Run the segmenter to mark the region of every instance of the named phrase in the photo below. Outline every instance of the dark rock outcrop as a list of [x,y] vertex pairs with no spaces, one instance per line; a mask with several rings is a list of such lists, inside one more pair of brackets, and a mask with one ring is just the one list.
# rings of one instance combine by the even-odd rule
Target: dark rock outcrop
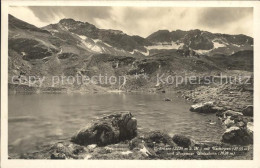
[[173,140],[178,146],[185,147],[189,147],[191,144],[191,140],[187,137],[183,135],[175,134],[177,135],[174,135],[172,139],[173,139]]
[[163,132],[159,131],[151,131],[144,135],[144,140],[146,143],[148,147],[154,147],[156,143],[157,144],[160,144],[172,146],[175,146],[175,144],[172,139],[169,135]]
[[[197,142],[183,135],[176,134],[171,138],[168,134],[161,131],[138,132],[138,136],[136,136],[136,121],[130,113],[122,113],[116,114],[108,115],[97,120],[88,127],[83,129],[72,138],[72,142],[66,140],[43,146],[43,149],[39,151],[31,153],[30,152],[20,155],[12,155],[8,157],[11,159],[17,158],[22,159],[89,159],[103,159],[107,160],[124,159],[137,159],[141,160],[146,159],[223,159],[235,159],[238,157],[230,156],[202,155],[198,155],[198,153],[205,152],[203,148],[209,148],[211,153],[215,151],[213,148],[220,148],[224,147],[228,149],[235,145],[246,145],[252,143],[253,131],[253,123],[248,122],[246,127],[242,128],[236,127],[234,126],[227,130],[223,136],[223,143],[209,142]],[[247,158],[252,159],[252,146],[250,152],[242,151],[238,153],[239,156],[246,155]],[[180,153],[188,153],[192,155],[183,155]],[[183,149],[190,147],[189,150]],[[176,156],[172,151],[176,152]]]
[[250,106],[245,107],[242,112],[244,116],[249,116],[253,117],[253,105],[248,105]]
[[222,137],[222,142],[227,143],[238,145],[244,145],[253,144],[253,133],[251,132],[247,129],[241,128],[234,126],[226,130]]
[[130,150],[139,151],[144,155],[149,158],[156,158],[164,157],[166,154],[167,156],[167,151],[163,149],[167,148],[171,148],[177,146],[173,141],[171,137],[168,134],[161,131],[150,131],[141,136],[139,136],[131,140],[129,144],[129,148]]
[[131,113],[121,113],[119,114],[114,114],[106,116],[98,120],[93,122],[90,126],[79,131],[76,135],[71,138],[71,141],[77,144],[83,145],[96,144],[99,146],[102,146],[116,143],[120,141],[134,138],[137,134],[137,122],[135,118],[134,119]]

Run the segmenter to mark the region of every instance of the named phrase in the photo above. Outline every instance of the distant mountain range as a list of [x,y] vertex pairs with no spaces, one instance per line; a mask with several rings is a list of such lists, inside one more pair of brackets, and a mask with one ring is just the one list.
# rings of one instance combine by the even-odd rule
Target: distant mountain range
[[[161,65],[163,59],[170,61],[179,58],[188,58],[194,61],[196,59],[206,63],[205,67],[199,67],[205,70],[219,70],[228,69],[233,67],[233,61],[237,63],[237,59],[245,61],[238,69],[247,70],[252,70],[251,64],[253,64],[253,38],[245,35],[233,35],[214,33],[198,30],[183,31],[179,30],[174,31],[162,30],[153,33],[146,38],[138,36],[131,36],[119,30],[101,29],[97,28],[96,26],[86,22],[76,21],[72,19],[63,19],[55,24],[51,24],[41,28],[35,26],[18,19],[9,14],[9,35],[8,42],[9,47],[8,51],[9,57],[9,75],[22,74],[53,75],[66,74],[74,75],[80,71],[89,72],[92,74],[102,70],[98,64],[102,62],[103,70],[110,70],[112,74],[116,72],[110,68],[103,68],[113,64],[121,59],[128,58],[133,61],[122,63],[122,66],[129,68],[125,74],[131,74],[129,69],[138,73],[147,68],[147,60],[154,61]],[[186,70],[190,70],[185,65],[173,67],[171,70],[179,70],[186,67]],[[229,62],[219,66],[219,63],[225,60]],[[102,55],[102,60],[96,60],[98,55]],[[188,67],[197,66],[187,62]],[[185,64],[185,60],[178,60],[181,64]],[[94,60],[100,62],[93,62]],[[203,64],[198,66],[204,66]]]

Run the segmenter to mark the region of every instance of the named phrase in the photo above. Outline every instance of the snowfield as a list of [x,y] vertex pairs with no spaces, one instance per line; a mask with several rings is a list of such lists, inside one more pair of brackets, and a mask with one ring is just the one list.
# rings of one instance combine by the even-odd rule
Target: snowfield
[[172,41],[171,43],[167,42],[157,43],[157,45],[156,45],[145,47],[149,50],[154,49],[163,50],[161,49],[167,50],[174,49],[178,49],[178,48],[183,46],[185,44],[181,43],[177,43]]

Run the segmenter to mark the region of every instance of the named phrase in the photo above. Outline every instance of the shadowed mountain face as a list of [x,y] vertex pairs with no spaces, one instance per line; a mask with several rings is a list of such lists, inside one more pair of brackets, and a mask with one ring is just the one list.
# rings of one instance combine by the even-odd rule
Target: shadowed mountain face
[[[98,42],[106,45],[105,47],[113,46],[113,47],[118,49],[119,50],[123,50],[126,52],[131,52],[135,49],[142,51],[146,51],[144,46],[152,44],[149,41],[139,36],[130,36],[118,30],[109,30],[99,29],[97,28],[93,25],[86,22],[84,23],[85,22],[76,21],[72,19],[62,19],[59,23],[50,25],[42,28],[52,32],[54,35],[62,32],[65,31],[69,32],[79,37],[87,42],[87,44],[92,43],[89,41],[93,41],[96,43]],[[101,50],[99,51],[101,52],[107,52],[100,46],[96,47]]]
[[77,21],[70,19],[61,19],[58,24],[53,24],[40,28],[27,23],[9,15],[9,36],[8,40],[9,79],[14,75],[36,75],[40,76],[65,75],[71,75],[84,74],[90,76],[96,75],[100,73],[106,73],[109,75],[130,75],[146,73],[155,77],[157,72],[171,74],[185,71],[194,73],[203,72],[233,70],[243,70],[252,71],[253,63],[253,38],[243,35],[238,35],[216,34],[199,30],[193,30],[187,31],[177,30],[171,32],[167,30],[160,30],[145,38],[138,36],[130,36],[119,30],[110,30],[100,29],[90,23]]
[[179,44],[180,48],[188,48],[194,50],[197,54],[204,55],[224,54],[229,55],[233,54],[236,52],[244,50],[253,50],[253,38],[243,35],[234,35],[220,34],[216,33],[216,34],[204,31],[199,30],[195,29],[197,30],[184,31],[178,30],[170,32],[171,31],[165,30],[160,30],[154,33],[147,37],[148,40],[152,42],[157,44],[170,45],[174,43],[175,44]]

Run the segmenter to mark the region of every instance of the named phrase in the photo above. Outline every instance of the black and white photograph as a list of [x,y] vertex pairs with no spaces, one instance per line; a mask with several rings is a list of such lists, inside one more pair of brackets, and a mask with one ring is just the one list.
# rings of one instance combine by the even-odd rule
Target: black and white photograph
[[255,36],[254,31],[254,7],[223,7],[141,6],[120,6],[116,5],[100,6],[66,6],[66,2],[62,6],[54,4],[50,6],[25,5],[21,4],[8,6],[7,20],[8,28],[7,55],[2,55],[8,64],[7,75],[5,79],[8,86],[7,105],[7,160],[174,160],[254,160],[254,105],[259,102],[254,102],[254,65],[257,66],[254,57]]

